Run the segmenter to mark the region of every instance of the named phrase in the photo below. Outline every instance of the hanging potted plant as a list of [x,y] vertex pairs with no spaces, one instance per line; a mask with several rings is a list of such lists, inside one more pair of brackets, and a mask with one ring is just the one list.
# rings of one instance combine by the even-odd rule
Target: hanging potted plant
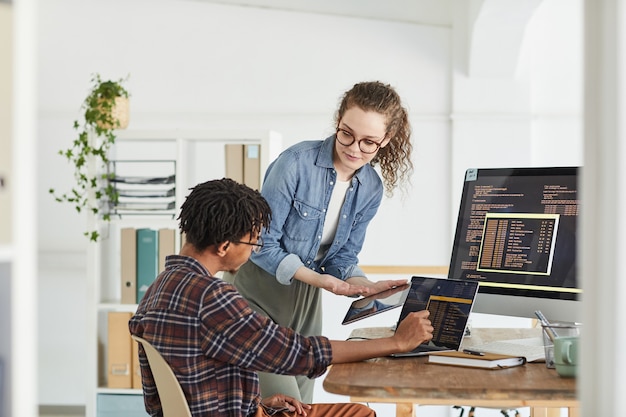
[[[107,209],[109,203],[117,202],[118,196],[113,186],[108,182],[109,176],[107,168],[109,151],[114,144],[116,139],[115,129],[123,129],[128,126],[129,118],[129,94],[124,85],[126,79],[112,80],[103,81],[98,73],[91,78],[92,87],[81,107],[83,118],[82,122],[74,121],[74,128],[77,132],[77,136],[69,148],[58,151],[74,168],[75,185],[68,193],[58,194],[55,189],[48,190],[58,202],[66,202],[72,204],[78,213],[88,210],[95,215],[101,215],[103,220],[110,221],[110,216]],[[97,230],[88,230],[83,234],[94,242],[98,240],[99,234]]]

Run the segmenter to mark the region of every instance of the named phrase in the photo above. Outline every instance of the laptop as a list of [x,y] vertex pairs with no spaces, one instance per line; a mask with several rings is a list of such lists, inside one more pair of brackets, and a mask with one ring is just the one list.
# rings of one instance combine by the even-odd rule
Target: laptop
[[[395,329],[405,317],[412,312],[424,310],[430,310],[430,319],[434,328],[431,340],[420,345],[410,352],[393,354],[392,357],[402,357],[423,356],[433,352],[442,351],[459,350],[465,334],[465,330],[474,302],[478,288],[478,282],[451,279],[413,276],[406,288],[401,287],[383,292],[397,291],[391,294],[387,294],[383,297],[375,298],[379,294],[354,301],[350,307],[344,321],[353,322],[349,315],[357,320],[377,314],[402,305],[402,309]],[[392,303],[374,308],[367,312],[363,309],[355,315],[355,304],[363,306],[363,302],[368,301],[370,303],[395,296]],[[400,305],[398,300],[402,300]]]

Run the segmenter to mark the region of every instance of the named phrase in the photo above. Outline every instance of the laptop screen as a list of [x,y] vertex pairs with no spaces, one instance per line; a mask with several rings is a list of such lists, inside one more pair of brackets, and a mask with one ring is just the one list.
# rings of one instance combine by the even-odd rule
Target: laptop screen
[[431,278],[413,276],[411,282],[411,286],[399,318],[398,325],[409,313],[428,309],[430,313],[429,317],[434,328],[432,341],[421,345],[421,347],[428,346],[437,349],[443,348],[457,350],[460,346],[478,288],[478,282],[460,280]]

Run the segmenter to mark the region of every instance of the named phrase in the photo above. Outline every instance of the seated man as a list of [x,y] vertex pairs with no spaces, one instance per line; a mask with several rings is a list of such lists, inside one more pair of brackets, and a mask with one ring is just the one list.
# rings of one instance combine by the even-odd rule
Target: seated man
[[[363,341],[330,341],[324,337],[304,337],[287,328],[280,327],[268,318],[253,311],[232,285],[213,275],[219,271],[235,272],[248,258],[253,250],[262,246],[259,235],[263,228],[270,225],[271,211],[267,203],[259,193],[230,179],[207,181],[194,187],[181,208],[179,225],[186,238],[179,255],[167,256],[165,269],[150,286],[129,323],[130,332],[149,341],[169,363],[181,385],[194,417],[222,416],[304,416],[363,417],[376,415],[372,410],[360,404],[305,404],[281,394],[261,400],[257,371],[289,375],[306,375],[311,378],[321,376],[330,364],[357,361],[398,352],[405,352],[432,338],[432,328],[427,311],[414,313],[402,322],[393,336],[382,339]],[[158,393],[144,353],[140,347],[140,361],[146,410],[153,416],[162,416]]]

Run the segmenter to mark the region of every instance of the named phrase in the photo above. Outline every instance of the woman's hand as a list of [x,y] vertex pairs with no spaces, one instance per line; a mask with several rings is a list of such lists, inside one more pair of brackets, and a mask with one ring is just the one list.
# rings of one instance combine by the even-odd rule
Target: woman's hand
[[305,267],[300,267],[296,272],[294,278],[313,286],[329,291],[337,295],[352,296],[365,296],[378,293],[389,289],[407,284],[407,280],[385,280],[374,282],[369,280],[365,277],[358,276],[350,277],[344,281],[328,274],[320,274]]
[[353,296],[358,296],[372,294],[374,293],[371,288],[363,285],[354,285],[348,282],[337,278],[331,275],[325,274],[320,274],[321,282],[320,287],[326,290],[338,295]]
[[311,410],[311,405],[303,403],[299,401],[294,398],[281,394],[276,394],[262,400],[261,402],[264,406],[271,407],[272,409],[285,411],[294,412],[298,415],[307,416],[306,410]]
[[376,294],[387,290],[392,288],[402,286],[408,283],[407,279],[395,280],[391,280],[371,281],[365,277],[354,276],[345,280],[352,285],[364,286],[369,289],[368,294]]
[[338,295],[354,296],[367,295],[374,292],[367,286],[355,283],[349,283],[328,274],[320,274],[306,267],[302,266],[295,273],[294,278],[308,284],[331,292]]

